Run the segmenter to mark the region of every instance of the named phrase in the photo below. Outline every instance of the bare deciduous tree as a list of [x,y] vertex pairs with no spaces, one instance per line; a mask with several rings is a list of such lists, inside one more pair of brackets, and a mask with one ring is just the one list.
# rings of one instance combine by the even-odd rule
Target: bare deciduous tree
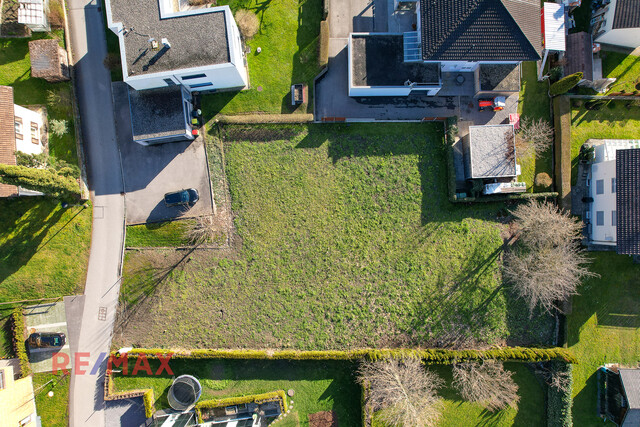
[[505,370],[502,362],[487,360],[482,362],[472,362],[456,364],[453,367],[453,381],[452,385],[458,390],[463,398],[470,402],[478,403],[490,411],[500,410],[510,406],[516,408],[519,400],[518,391],[518,385],[512,380],[512,372]]
[[582,279],[586,277],[597,276],[588,270],[586,264],[590,261],[579,246],[581,224],[550,203],[532,200],[528,203],[521,205],[512,213],[516,218],[516,225],[519,230],[518,241],[514,248],[504,255],[503,278],[513,285],[513,290],[517,296],[526,300],[531,311],[538,305],[549,312],[554,306],[555,301],[562,301],[574,294]]
[[517,134],[516,141],[516,149],[519,156],[524,157],[534,154],[540,154],[549,149],[553,140],[553,130],[548,122],[542,119],[535,120],[524,116],[520,121],[520,128]]
[[367,401],[374,411],[380,411],[381,420],[388,426],[401,427],[426,427],[436,425],[442,411],[442,401],[437,395],[437,389],[441,387],[443,382],[436,374],[428,370],[416,359],[406,359],[401,361],[395,360],[390,360],[375,362],[363,362],[358,371],[358,380],[369,389]]
[[195,221],[192,226],[185,228],[184,233],[184,237],[193,245],[197,245],[219,241],[223,236],[219,223],[216,220],[214,216],[209,215],[207,216],[202,216],[195,218]]

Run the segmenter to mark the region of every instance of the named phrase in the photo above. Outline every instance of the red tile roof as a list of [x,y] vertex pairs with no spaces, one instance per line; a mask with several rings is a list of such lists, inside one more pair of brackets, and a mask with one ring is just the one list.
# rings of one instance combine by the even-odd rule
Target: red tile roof
[[[16,160],[15,153],[16,149],[14,117],[14,105],[13,88],[6,86],[0,86],[0,163],[5,164],[16,165]],[[0,197],[7,197],[17,195],[17,187],[12,185],[0,184]]]

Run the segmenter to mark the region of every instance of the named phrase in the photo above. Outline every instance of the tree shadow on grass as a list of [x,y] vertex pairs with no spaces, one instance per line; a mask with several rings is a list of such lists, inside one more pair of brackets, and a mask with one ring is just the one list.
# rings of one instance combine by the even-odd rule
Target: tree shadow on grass
[[[55,234],[49,235],[52,228],[57,225],[64,213],[64,209],[56,209],[57,202],[41,197],[6,200],[2,202],[2,209],[10,213],[2,216],[4,228],[13,234],[0,246],[0,282],[2,282],[28,263],[31,258],[45,245],[53,239],[62,229],[57,230]],[[36,295],[20,295],[24,297],[36,297]],[[66,227],[74,217],[61,227]],[[78,208],[81,212],[83,208]]]

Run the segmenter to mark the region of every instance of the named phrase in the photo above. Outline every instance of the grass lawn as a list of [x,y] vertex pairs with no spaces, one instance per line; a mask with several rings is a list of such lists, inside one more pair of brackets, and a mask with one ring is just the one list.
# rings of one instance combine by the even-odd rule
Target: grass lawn
[[116,344],[152,347],[226,347],[324,349],[336,348],[493,343],[546,344],[553,329],[547,317],[530,319],[522,301],[513,301],[501,284],[498,266],[503,242],[501,235],[504,204],[452,205],[447,198],[442,128],[440,124],[357,124],[269,127],[226,127],[222,133],[226,143],[226,166],[237,230],[242,243],[237,249],[183,253],[130,253],[125,263],[123,298],[140,303],[133,312],[125,312],[119,320],[127,325],[115,338]]
[[[354,364],[347,362],[279,361],[241,360],[185,360],[173,359],[168,363],[176,376],[183,374],[191,374],[199,379],[203,389],[201,400],[224,398],[263,393],[272,391],[294,389],[294,410],[298,415],[301,426],[308,426],[308,415],[319,411],[334,410],[337,414],[340,425],[355,426],[360,424],[361,416],[360,401],[361,389],[355,382],[353,374]],[[143,374],[134,377],[115,374],[114,379],[116,391],[146,388],[153,388],[156,399],[156,409],[168,408],[167,394],[173,378],[164,372],[162,377],[150,377]],[[159,364],[152,360],[150,364],[154,373]]]
[[609,78],[617,78],[616,82],[611,86],[609,92],[633,92],[639,89],[635,86],[640,84],[640,57],[613,52],[604,52],[604,58],[602,62],[603,70],[603,75]]
[[582,106],[575,108],[575,99],[572,111],[571,142],[572,174],[572,184],[576,183],[578,158],[580,148],[589,138],[602,139],[636,139],[640,138],[640,107],[627,108],[624,101],[611,102],[600,110],[587,110]]
[[[206,121],[218,113],[229,114],[256,112],[279,113],[309,113],[313,103],[293,109],[290,104],[290,86],[295,83],[308,83],[310,99],[313,88],[313,80],[319,71],[318,58],[320,22],[322,17],[322,0],[220,0],[217,5],[229,5],[234,13],[240,9],[247,9],[255,13],[260,21],[260,28],[255,37],[246,43],[252,50],[247,55],[249,73],[250,89],[239,92],[225,92],[203,96],[202,103]],[[261,53],[255,52],[258,47],[262,49]]]
[[[548,92],[548,81],[540,82],[537,81],[537,68],[535,62],[522,62],[522,76],[520,96],[520,101],[518,107],[518,112],[521,116],[521,118],[528,117],[536,120],[543,119],[550,122],[550,108]],[[518,158],[518,162],[521,166],[521,173],[520,180],[527,183],[527,192],[533,192],[550,191],[550,188],[535,186],[534,183],[536,174],[545,172],[553,178],[552,165],[552,150],[550,149],[539,156],[532,155],[522,158]]]
[[640,297],[640,264],[634,264],[630,257],[608,252],[592,252],[594,260],[591,270],[600,274],[602,278],[595,278],[588,281],[579,288],[580,295],[573,297],[573,311],[568,317],[568,330],[569,350],[580,360],[573,369],[574,383],[574,426],[592,426],[603,425],[602,421],[597,415],[597,368],[605,363],[621,363],[636,367],[640,359],[640,308],[638,304]]
[[171,247],[188,245],[189,241],[185,238],[184,234],[188,226],[195,221],[187,219],[185,220],[175,221],[140,225],[128,226],[126,233],[126,247]]
[[[33,375],[33,382],[36,404],[37,413],[42,419],[42,425],[48,427],[63,427],[68,425],[68,406],[70,377],[62,374],[58,375],[43,373],[39,373]],[[54,394],[51,398],[47,394],[52,390]]]
[[[439,424],[444,427],[449,426],[537,426],[546,425],[546,415],[544,411],[544,390],[525,364],[517,363],[506,363],[504,368],[514,373],[513,378],[519,387],[518,393],[520,398],[517,408],[509,408],[496,412],[489,412],[479,405],[467,402],[462,399],[457,391],[450,386],[452,379],[451,366],[430,366],[445,382],[445,387],[437,393],[444,399],[444,408]],[[382,423],[376,423],[379,427],[383,427]]]
[[92,214],[91,208],[73,207],[62,209],[57,201],[42,197],[24,197],[24,198],[0,200],[0,284],[0,302],[61,296],[82,292],[89,252]]
[[[56,38],[63,44],[64,37],[61,31],[49,34],[35,33],[31,39],[16,38],[0,39],[0,84],[14,87],[14,103],[24,106],[31,105],[46,105],[49,120],[55,119],[67,121],[68,132],[60,137],[49,133],[49,150],[50,156],[73,165],[78,165],[73,117],[71,82],[49,83],[42,79],[31,77],[30,68],[30,61],[28,44],[30,40],[45,38]],[[56,93],[60,100],[48,105],[47,99],[49,91]]]

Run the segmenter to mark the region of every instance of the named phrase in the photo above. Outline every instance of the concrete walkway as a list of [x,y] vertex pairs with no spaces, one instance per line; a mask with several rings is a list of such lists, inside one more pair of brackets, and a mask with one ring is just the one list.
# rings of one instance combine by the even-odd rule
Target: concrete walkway
[[[109,351],[119,292],[122,251],[124,236],[124,198],[121,194],[123,187],[119,156],[116,144],[110,75],[103,63],[107,53],[104,27],[101,12],[96,1],[80,0],[68,0],[71,43],[76,77],[75,82],[81,118],[81,128],[86,156],[89,184],[94,208],[91,246],[80,329],[76,347],[78,352],[85,352],[90,355],[83,359],[89,362],[87,367],[74,366],[70,389],[70,426],[75,427],[85,426],[100,427],[105,426],[103,391],[103,377],[106,363],[98,364],[102,367],[91,376],[92,369],[101,356]],[[87,371],[80,375],[82,369]]]

